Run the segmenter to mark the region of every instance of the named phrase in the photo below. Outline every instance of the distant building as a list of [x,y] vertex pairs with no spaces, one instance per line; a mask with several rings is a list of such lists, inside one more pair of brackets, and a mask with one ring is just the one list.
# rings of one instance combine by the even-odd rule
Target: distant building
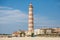
[[52,28],[54,29],[53,32],[55,34],[60,34],[60,28]]
[[35,29],[34,32],[35,35],[42,34],[51,34],[52,33],[52,29],[48,28],[46,29]]
[[15,31],[17,32],[13,32],[12,35],[14,37],[25,37],[25,31]]
[[13,32],[12,35],[14,37],[20,37],[20,33],[18,32]]
[[52,34],[53,30],[52,28],[47,28],[46,30],[46,34]]
[[34,31],[34,35],[45,34],[45,30],[43,29],[35,29]]

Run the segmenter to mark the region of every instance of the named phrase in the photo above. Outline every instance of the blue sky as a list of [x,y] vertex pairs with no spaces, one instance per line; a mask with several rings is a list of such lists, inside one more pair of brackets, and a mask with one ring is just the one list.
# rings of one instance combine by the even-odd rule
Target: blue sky
[[34,8],[33,7],[34,21],[34,26],[35,30],[37,28],[43,28],[48,27],[46,28],[60,27],[60,0],[0,0],[0,33],[8,33],[8,34],[18,30],[20,29],[23,30],[27,30],[28,28],[28,10],[30,2],[32,2],[32,4]]

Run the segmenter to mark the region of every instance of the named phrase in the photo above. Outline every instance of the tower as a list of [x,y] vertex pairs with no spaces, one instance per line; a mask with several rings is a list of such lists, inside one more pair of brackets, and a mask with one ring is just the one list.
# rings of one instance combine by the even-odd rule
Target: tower
[[29,11],[28,22],[28,34],[31,35],[34,31],[34,24],[33,13],[33,7],[31,2],[29,6]]

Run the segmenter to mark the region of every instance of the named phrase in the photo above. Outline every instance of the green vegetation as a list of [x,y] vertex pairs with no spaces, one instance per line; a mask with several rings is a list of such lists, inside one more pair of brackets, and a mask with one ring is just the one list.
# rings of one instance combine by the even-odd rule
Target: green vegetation
[[33,34],[32,32],[31,37],[34,37],[34,33]]

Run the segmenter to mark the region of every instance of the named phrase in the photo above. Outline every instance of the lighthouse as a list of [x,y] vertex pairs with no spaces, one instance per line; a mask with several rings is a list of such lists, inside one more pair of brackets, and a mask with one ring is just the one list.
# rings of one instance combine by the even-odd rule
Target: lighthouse
[[34,23],[33,12],[33,8],[32,3],[30,3],[29,8],[28,20],[28,35],[31,35],[34,31]]

